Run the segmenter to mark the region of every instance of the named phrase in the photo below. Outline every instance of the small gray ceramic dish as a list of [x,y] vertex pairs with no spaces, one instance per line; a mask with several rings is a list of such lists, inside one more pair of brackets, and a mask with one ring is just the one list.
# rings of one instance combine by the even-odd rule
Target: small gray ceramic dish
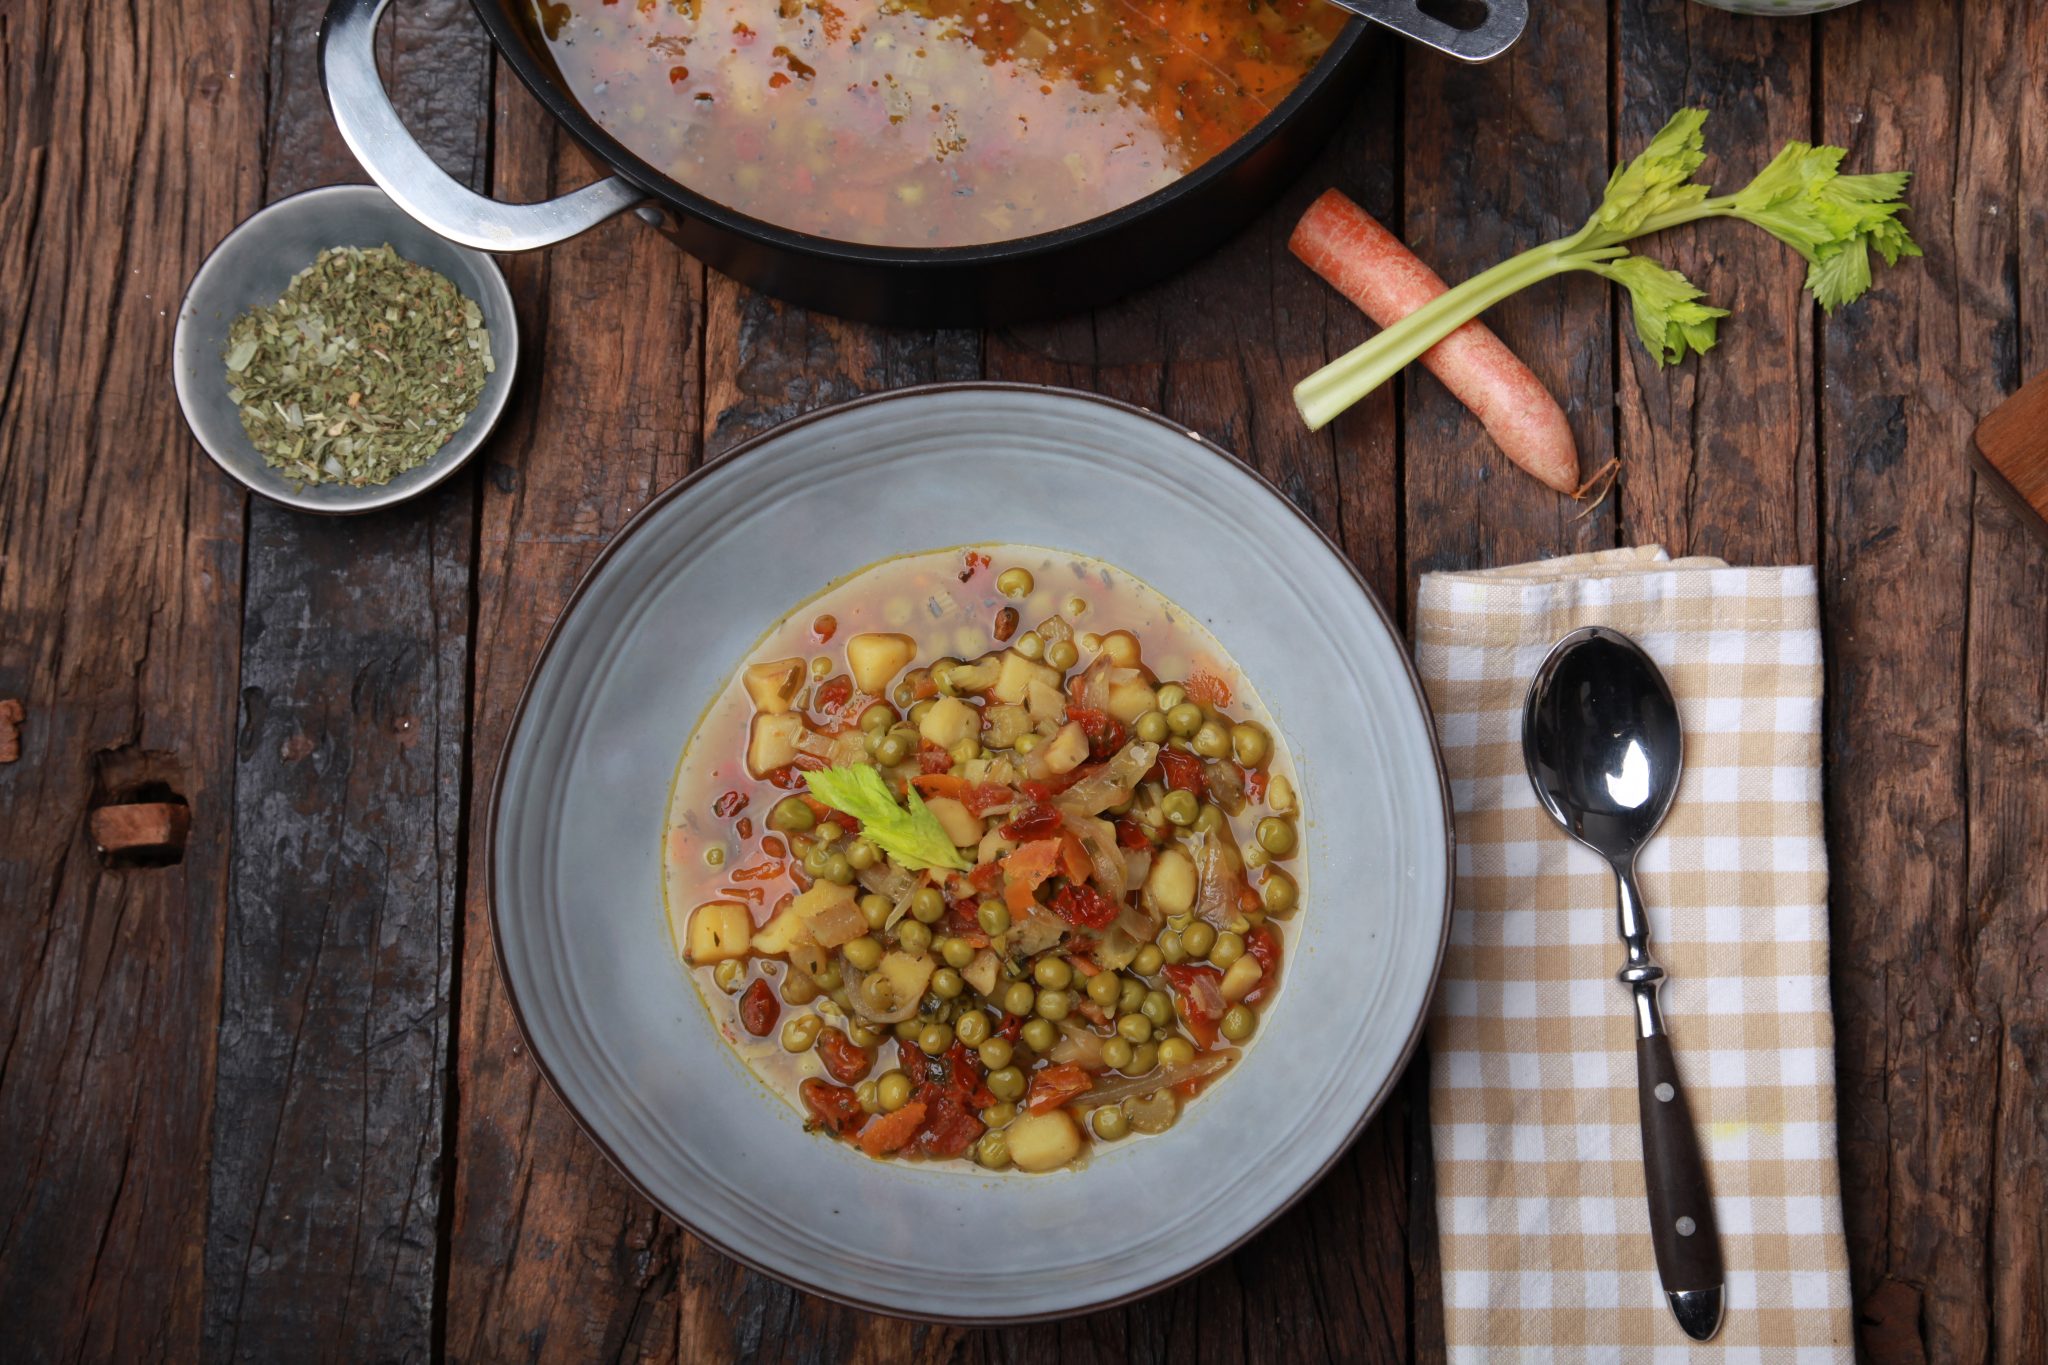
[[[337,185],[310,190],[274,203],[243,222],[217,246],[195,275],[179,312],[174,339],[174,377],[180,404],[192,432],[216,464],[255,493],[302,510],[330,514],[360,513],[394,504],[430,489],[454,473],[479,447],[503,413],[518,360],[518,332],[511,296],[497,265],[488,255],[448,241],[423,228],[373,185]],[[229,391],[223,359],[229,327],[247,309],[276,302],[297,274],[312,264],[321,251],[338,246],[372,247],[386,244],[405,258],[441,273],[478,305],[488,329],[495,368],[468,420],[431,459],[385,484],[360,487],[299,484],[267,464],[248,439]]]
[[[790,422],[664,491],[614,538],[569,600],[520,699],[496,776],[488,819],[488,893],[498,958],[518,1022],[545,1076],[607,1156],[654,1203],[732,1256],[804,1288],[872,1311],[980,1324],[1059,1316],[1124,1301],[1188,1276],[1262,1229],[1333,1165],[1390,1092],[1417,1044],[1449,927],[1451,822],[1430,714],[1398,633],[1343,555],[1266,481],[1183,427],[1097,396],[1023,386],[966,383],[867,398]],[[660,887],[666,803],[676,760],[700,714],[765,629],[836,578],[895,554],[976,542],[1024,543],[1086,553],[1145,580],[1203,621],[1262,693],[1299,767],[1304,900],[1284,982],[1243,1062],[1164,1135],[1108,1146],[1082,1169],[1032,1176],[872,1160],[804,1131],[801,1115],[760,1085],[718,1031],[668,939]]]

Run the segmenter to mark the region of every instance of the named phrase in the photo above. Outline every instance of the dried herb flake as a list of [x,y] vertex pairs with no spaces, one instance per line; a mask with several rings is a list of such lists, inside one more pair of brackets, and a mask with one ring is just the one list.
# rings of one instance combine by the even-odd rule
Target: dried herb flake
[[224,357],[231,400],[237,404],[245,431],[268,464],[303,484],[379,485],[427,461],[459,430],[477,404],[494,363],[480,308],[443,275],[405,259],[388,246],[329,248],[293,280],[277,304],[243,313],[231,327]]

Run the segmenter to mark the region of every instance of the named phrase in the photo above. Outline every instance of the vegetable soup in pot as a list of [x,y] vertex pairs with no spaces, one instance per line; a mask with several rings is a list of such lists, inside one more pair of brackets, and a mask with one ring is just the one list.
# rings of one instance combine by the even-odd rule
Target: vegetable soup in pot
[[1000,242],[1054,230],[1109,213],[1183,177],[1250,130],[1296,87],[1349,20],[1345,11],[1317,0],[530,0],[527,13],[569,92],[601,126],[647,163],[700,194],[759,220],[837,241],[924,249]]
[[666,821],[665,896],[674,942],[722,1034],[813,1129],[878,1158],[975,1162],[986,1169],[1053,1170],[1083,1159],[1092,1146],[1171,1128],[1185,1105],[1233,1066],[1278,988],[1301,888],[1292,872],[1299,814],[1293,765],[1255,691],[1203,626],[1148,586],[1096,560],[1019,545],[919,553],[868,568],[830,588],[771,630],[706,712],[680,758]]

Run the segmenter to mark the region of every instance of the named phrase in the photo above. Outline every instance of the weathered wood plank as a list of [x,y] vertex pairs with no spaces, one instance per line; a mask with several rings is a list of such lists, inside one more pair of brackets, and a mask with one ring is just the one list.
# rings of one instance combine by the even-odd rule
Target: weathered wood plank
[[[1937,1361],[2035,1361],[2048,1349],[2042,1329],[2044,1078],[2043,942],[2048,942],[2048,897],[2043,896],[2039,794],[2044,784],[2043,553],[1972,480],[1967,454],[1974,421],[2019,380],[2016,280],[2038,243],[2020,234],[2041,207],[2039,132],[2015,117],[2028,103],[2039,112],[2040,6],[2012,0],[1975,8],[1967,25],[1929,7],[1865,5],[1828,17],[1823,26],[1824,136],[1849,148],[1853,166],[1913,168],[1913,228],[1928,258],[1879,275],[1870,297],[1825,324],[1820,442],[1828,598],[1830,827],[1845,1207],[1856,1291],[1919,1341],[1866,1337],[1867,1348]],[[1897,1311],[1905,1294],[1918,1296],[1917,1313]]]
[[[250,506],[233,847],[216,1102],[234,1121],[216,1124],[207,1249],[207,1353],[220,1358],[426,1359],[432,1352],[445,1092],[452,1034],[449,1007],[463,798],[474,477],[464,474],[419,502],[365,519],[320,519],[257,500]],[[483,167],[491,58],[486,38],[460,0],[404,5],[386,37],[393,98],[443,164],[472,177]],[[319,2],[281,0],[274,10],[267,197],[275,199],[315,184],[364,178],[333,132],[315,65]]]
[[[1401,194],[1407,244],[1453,285],[1520,251],[1578,229],[1596,205],[1609,171],[1609,12],[1604,0],[1564,0],[1532,8],[1529,29],[1511,54],[1479,69],[1413,59],[1408,66]],[[1419,365],[1408,370],[1402,387],[1408,591],[1422,572],[1514,563],[1613,545],[1616,523],[1611,497],[1593,511],[1551,491],[1507,462],[1462,405]],[[1490,311],[1484,319],[1542,378],[1570,418],[1585,476],[1603,467],[1614,453],[1613,329],[1606,283],[1590,276],[1572,276],[1533,287]]]
[[[243,498],[197,451],[179,417],[169,380],[175,311],[189,273],[259,196],[266,16],[253,9],[9,4],[0,10],[0,536],[0,695],[24,702],[20,757],[0,770],[0,1065],[0,1287],[8,1355],[21,1360],[192,1358],[200,1337],[207,1142],[229,821]],[[175,866],[103,868],[87,835],[89,808],[108,798],[176,796],[189,804],[191,846]]]
[[[487,792],[517,697],[546,632],[584,570],[627,517],[694,463],[698,442],[702,270],[647,225],[629,214],[562,246],[507,261],[529,367],[504,430],[486,452],[476,567],[475,692],[461,961],[454,1202],[446,1306],[446,1355],[455,1360],[674,1359],[680,1233],[634,1193],[585,1138],[524,1053],[495,962],[484,891],[485,824],[477,804]],[[596,173],[507,71],[495,93],[495,191],[504,199],[529,200],[588,182]]]
[[[1625,325],[1617,338],[1620,378],[1618,447],[1626,470],[1620,510],[1625,541],[1754,564],[1813,562],[1818,532],[1813,410],[1813,307],[1803,294],[1804,261],[1748,225],[1723,221],[1668,232],[1643,243],[1642,252],[1683,273],[1733,316],[1723,321],[1716,350],[1665,370]],[[1746,181],[1790,139],[1811,140],[1811,24],[1793,21],[1763,22],[1680,0],[1623,0],[1618,13],[1619,156],[1633,155],[1679,108],[1707,107],[1710,160],[1701,177],[1727,193]]]

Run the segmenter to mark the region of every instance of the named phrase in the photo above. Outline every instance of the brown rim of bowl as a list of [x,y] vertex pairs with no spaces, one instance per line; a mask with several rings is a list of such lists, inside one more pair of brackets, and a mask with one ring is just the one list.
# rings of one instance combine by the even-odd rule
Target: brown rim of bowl
[[1203,435],[1148,409],[1082,390],[1016,382],[972,380],[918,385],[865,395],[797,416],[744,441],[665,488],[621,526],[582,575],[551,627],[520,691],[492,777],[487,815],[484,879],[495,958],[520,1038],[552,1093],[576,1121],[577,1126],[632,1189],[666,1217],[731,1260],[797,1290],[871,1314],[911,1321],[970,1327],[1057,1321],[1116,1308],[1152,1295],[1200,1273],[1249,1243],[1323,1180],[1352,1147],[1404,1077],[1423,1035],[1447,944],[1455,889],[1455,835],[1450,789],[1431,707],[1407,649],[1398,650],[1423,718],[1438,781],[1445,831],[1445,901],[1428,992],[1396,1065],[1330,1158],[1243,1234],[1182,1271],[1126,1293],[1059,1311],[1020,1315],[934,1316],[887,1308],[805,1284],[730,1249],[658,1199],[627,1168],[564,1092],[542,1050],[536,1046],[515,986],[504,967],[505,955],[493,877],[503,794],[504,759],[519,732],[534,681],[552,653],[564,623],[616,549],[666,504],[684,495],[708,472],[751,454],[784,433],[851,410],[913,395],[983,391],[1026,392],[1080,399],[1152,421],[1194,441],[1213,456],[1232,461],[1286,508],[1338,558],[1397,644],[1404,638],[1377,596],[1339,545],[1261,473]]

